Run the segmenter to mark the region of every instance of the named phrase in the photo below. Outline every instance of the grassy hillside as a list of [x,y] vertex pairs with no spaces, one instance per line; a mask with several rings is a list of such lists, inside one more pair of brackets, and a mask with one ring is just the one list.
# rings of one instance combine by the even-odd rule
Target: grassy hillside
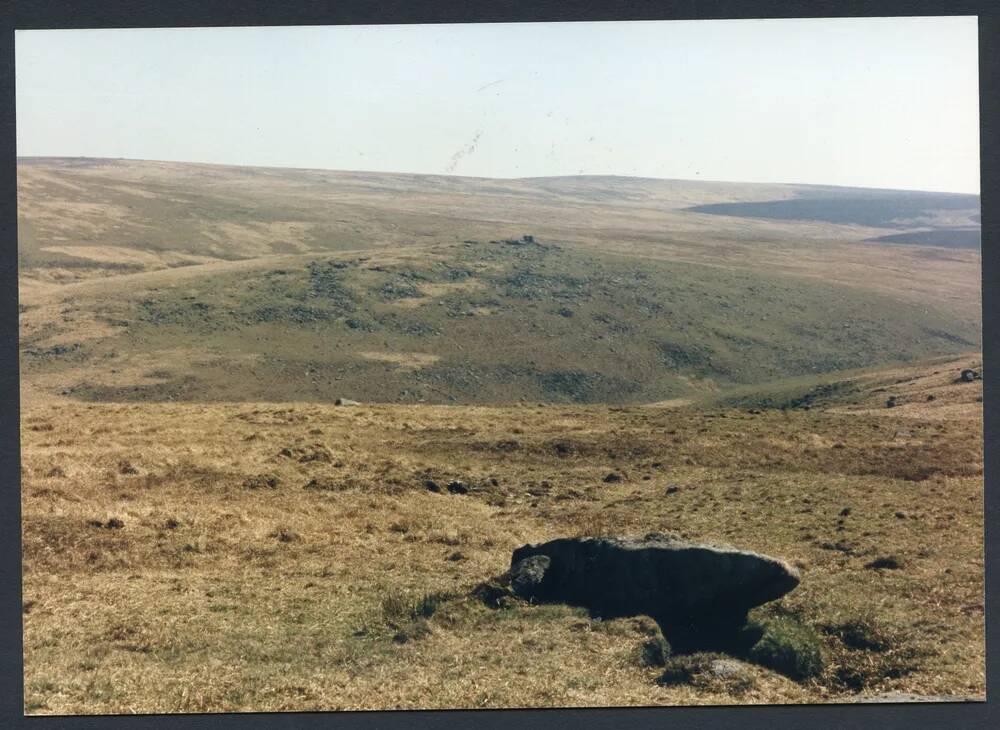
[[[796,410],[584,406],[506,407],[381,405],[342,408],[321,404],[96,404],[28,401],[23,411],[25,702],[29,714],[816,702],[837,702],[885,691],[981,697],[984,693],[983,580],[982,383],[955,383],[959,369],[980,363],[966,358],[867,374],[852,379],[841,403]],[[472,595],[478,583],[507,569],[512,549],[524,543],[577,534],[642,534],[656,530],[733,544],[790,560],[803,574],[798,589],[754,614],[758,620],[796,621],[822,645],[823,673],[801,682],[751,662],[730,679],[698,673],[661,685],[664,667],[651,664],[642,647],[661,634],[649,618],[598,620],[565,605],[489,607]],[[426,480],[466,482],[465,495],[428,492]],[[672,660],[697,668],[700,655]],[[885,408],[886,387],[901,405]]]
[[46,294],[74,282],[285,255],[380,249],[516,237],[529,232],[542,240],[599,251],[792,275],[853,285],[921,302],[929,298],[960,312],[979,296],[979,251],[870,243],[868,239],[901,233],[901,228],[860,225],[855,219],[842,222],[768,219],[694,212],[692,206],[792,200],[819,193],[877,197],[881,192],[808,186],[678,181],[596,176],[507,180],[419,175],[239,167],[141,161],[43,158],[21,160],[18,169],[19,250],[22,298]]
[[[290,259],[284,266],[198,277],[166,287],[131,286],[108,297],[109,285],[89,298],[77,297],[56,323],[49,308],[25,312],[21,363],[26,377],[58,378],[73,397],[101,400],[331,400],[342,397],[381,402],[498,403],[521,401],[636,403],[690,395],[727,387],[979,348],[976,314],[960,320],[941,310],[835,284],[700,265],[604,254],[548,243],[469,241],[382,254]],[[78,337],[85,320],[104,329],[86,339]]]
[[[735,386],[977,349],[980,341],[979,251],[870,242],[900,229],[870,227],[901,209],[935,216],[953,196],[799,186],[691,182],[591,176],[511,180],[311,170],[293,170],[112,160],[28,159],[19,166],[19,228],[22,371],[31,387],[90,400],[332,400],[340,396],[378,402],[481,403],[528,401],[633,403],[691,396]],[[738,206],[771,206],[775,200],[840,211],[825,221],[776,221],[736,215]],[[530,232],[538,244],[503,244]],[[698,213],[721,206],[731,215]],[[866,216],[850,215],[860,200]]]

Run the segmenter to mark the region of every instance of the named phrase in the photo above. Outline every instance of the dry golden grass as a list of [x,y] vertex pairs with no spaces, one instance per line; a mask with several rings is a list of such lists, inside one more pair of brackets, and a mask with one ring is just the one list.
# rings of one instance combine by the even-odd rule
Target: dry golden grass
[[[109,339],[122,302],[140,290],[196,296],[202,283],[303,266],[322,257],[375,258],[380,266],[444,259],[449,246],[527,234],[572,249],[657,265],[664,261],[706,265],[713,270],[839,283],[856,293],[933,306],[962,328],[978,318],[980,252],[863,242],[891,231],[852,225],[713,216],[682,210],[689,205],[793,198],[794,186],[586,178],[508,180],[249,168],[152,162],[50,160],[18,165],[21,326],[27,348],[61,349],[66,357],[47,369],[22,368],[22,480],[26,712],[33,714],[819,702],[883,691],[979,696],[984,692],[981,384],[954,383],[959,368],[980,363],[975,357],[853,375],[846,402],[837,395],[806,410],[751,409],[710,379],[683,379],[685,396],[643,406],[331,406],[301,403],[80,403],[58,396],[78,379],[102,387],[135,387],[160,382],[165,361],[208,370],[219,351],[176,335],[144,350],[116,345],[98,357],[77,357],[90,344]],[[477,584],[506,570],[514,547],[563,535],[642,534],[656,529],[732,544],[789,559],[804,573],[802,586],[760,616],[790,616],[822,636],[827,669],[804,684],[751,664],[741,681],[708,680],[662,686],[641,655],[652,628],[645,617],[600,622],[572,607],[519,605],[493,610],[469,594]],[[428,311],[458,293],[482,293],[475,276],[463,282],[425,284],[390,306],[405,314]],[[359,354],[390,372],[433,368],[434,353],[375,341]],[[232,354],[229,364],[257,364],[273,352],[305,352],[302,339]],[[794,399],[816,382],[780,382],[765,397]],[[426,480],[468,482],[468,495],[430,493]],[[471,303],[466,314],[498,318],[498,308]]]
[[[672,704],[836,701],[860,692],[885,691],[981,696],[984,692],[981,383],[952,383],[962,360],[860,379],[859,406],[761,413],[705,407],[403,406],[336,407],[312,404],[86,404],[54,399],[24,403],[22,481],[26,711],[33,714]],[[660,686],[640,655],[649,620],[593,621],[581,610],[563,606],[520,606],[494,611],[468,595],[477,583],[506,570],[513,547],[568,534],[638,534],[668,529],[692,538],[723,541],[789,559],[803,571],[802,585],[764,613],[793,615],[823,636],[828,669],[804,685],[757,666],[739,685],[716,682]],[[426,491],[426,479],[462,479],[473,487],[467,496]],[[407,616],[400,609],[436,592],[445,596],[433,616]],[[878,408],[886,378],[907,406]],[[877,570],[866,565],[891,555],[902,567]],[[610,470],[625,476],[619,484],[602,482]]]

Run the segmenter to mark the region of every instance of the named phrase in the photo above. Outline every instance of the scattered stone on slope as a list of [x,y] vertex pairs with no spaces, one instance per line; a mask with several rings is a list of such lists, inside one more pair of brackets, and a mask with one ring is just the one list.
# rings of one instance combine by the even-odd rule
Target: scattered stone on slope
[[960,379],[964,382],[972,382],[977,379],[981,377],[980,373],[972,369],[963,369],[960,375]]
[[334,401],[336,406],[357,406],[361,404],[358,401],[345,398],[338,398]]
[[108,529],[122,529],[124,526],[124,522],[117,518],[111,518],[105,523],[103,523],[99,520],[91,520],[87,523],[92,527]]
[[303,486],[303,489],[315,491],[345,491],[349,486],[347,483],[323,477],[318,477],[312,479]]
[[248,490],[267,489],[276,489],[279,485],[280,481],[277,476],[270,474],[261,474],[247,477],[243,482],[243,487]]
[[329,449],[321,444],[313,444],[299,447],[284,447],[279,453],[279,455],[287,458],[292,458],[302,463],[315,462],[321,462],[328,463],[332,461],[332,454]]
[[595,615],[604,618],[646,615],[656,619],[670,644],[681,651],[729,647],[737,643],[750,609],[783,596],[799,584],[799,573],[785,561],[734,548],[696,543],[655,532],[642,539],[602,538],[563,538],[540,544],[525,545],[513,552],[510,572],[512,589],[519,597],[540,602],[562,602],[587,608]]
[[708,673],[713,676],[720,679],[729,679],[739,677],[747,673],[746,667],[742,662],[731,659],[713,659],[708,666]]
[[863,566],[868,569],[881,570],[897,570],[903,568],[903,562],[899,557],[892,555],[876,558]]

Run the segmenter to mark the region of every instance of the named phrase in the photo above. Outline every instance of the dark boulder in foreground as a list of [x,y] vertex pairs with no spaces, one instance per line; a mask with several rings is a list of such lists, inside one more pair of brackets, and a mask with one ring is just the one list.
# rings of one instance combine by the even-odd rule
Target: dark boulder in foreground
[[785,595],[799,584],[798,571],[782,560],[733,548],[695,543],[656,533],[641,539],[565,538],[519,548],[513,552],[510,575],[512,589],[520,597],[541,602],[561,602],[584,607],[604,619],[646,614],[656,620],[675,649],[724,648],[738,642],[750,609]]

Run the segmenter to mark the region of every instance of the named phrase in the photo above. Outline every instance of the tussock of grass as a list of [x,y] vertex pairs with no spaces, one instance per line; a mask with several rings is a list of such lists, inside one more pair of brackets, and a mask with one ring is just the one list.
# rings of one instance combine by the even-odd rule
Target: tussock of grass
[[831,645],[833,657],[830,669],[832,679],[852,691],[884,689],[890,683],[917,671],[937,654],[924,637],[913,636],[912,630],[870,610],[842,614],[822,624],[820,629],[837,641]]
[[457,594],[446,592],[436,592],[414,596],[394,592],[382,600],[381,609],[383,618],[390,624],[402,620],[414,620],[422,618],[430,618],[446,602],[455,598]]
[[749,651],[749,657],[758,664],[767,667],[798,681],[809,679],[819,676],[823,670],[822,644],[818,635],[810,628],[789,618],[777,618],[769,621],[760,627],[761,637]]
[[356,633],[373,637],[388,635],[396,644],[402,644],[428,636],[431,632],[429,620],[443,606],[459,597],[456,593],[448,592],[437,592],[412,594],[394,591],[383,597],[379,605],[377,622],[367,624]]
[[847,649],[881,652],[888,651],[902,639],[902,632],[888,621],[879,618],[873,609],[840,617],[834,620],[821,625],[821,630],[838,638]]

